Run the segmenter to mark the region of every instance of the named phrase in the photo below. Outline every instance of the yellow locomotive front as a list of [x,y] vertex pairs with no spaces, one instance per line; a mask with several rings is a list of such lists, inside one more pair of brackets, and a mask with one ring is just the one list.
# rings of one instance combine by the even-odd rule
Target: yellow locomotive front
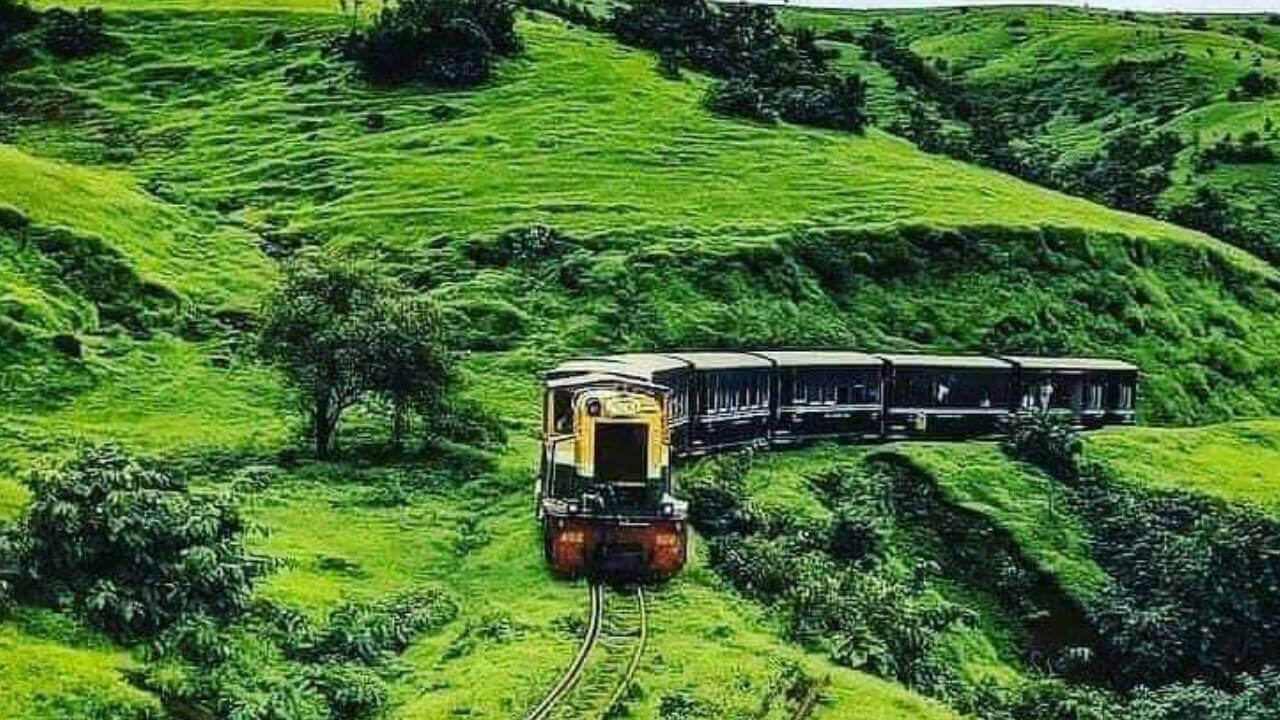
[[558,573],[571,576],[599,573],[667,577],[681,569],[687,554],[687,504],[673,496],[667,416],[668,393],[664,387],[635,379],[592,372],[548,381],[545,394],[542,468],[537,489],[538,514],[543,526],[545,558]]

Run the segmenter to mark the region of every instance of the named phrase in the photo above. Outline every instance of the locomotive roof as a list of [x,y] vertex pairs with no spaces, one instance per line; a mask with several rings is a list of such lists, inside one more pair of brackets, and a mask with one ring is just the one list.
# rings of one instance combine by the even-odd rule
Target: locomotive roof
[[770,368],[772,364],[765,358],[745,353],[731,352],[690,352],[669,354],[668,357],[685,361],[691,364],[698,370]]
[[566,387],[578,387],[594,385],[623,385],[665,392],[666,388],[631,376],[608,372],[589,372],[548,378],[545,387],[552,389]]
[[647,375],[639,375],[630,370],[624,364],[606,357],[597,357],[593,358],[575,358],[564,361],[544,375],[548,380],[552,380],[566,377],[597,373],[631,375],[643,379],[648,379]]
[[606,373],[628,376],[651,381],[656,373],[689,367],[687,363],[673,357],[656,354],[632,353],[607,356],[572,358],[561,363],[545,374],[548,379],[588,373]]
[[985,369],[1008,370],[1013,366],[1009,361],[992,357],[955,355],[884,354],[877,356],[899,367],[928,367],[974,369]]
[[771,360],[781,367],[805,367],[857,365],[878,366],[883,365],[883,360],[879,357],[864,353],[849,351],[836,351],[816,350],[812,351],[760,351],[751,353]]
[[1128,362],[1112,359],[1080,358],[1063,358],[1016,356],[1004,356],[1004,358],[1026,369],[1041,370],[1115,371],[1137,371],[1138,367]]
[[689,363],[673,356],[653,353],[627,353],[609,356],[609,358],[626,364],[634,368],[647,372],[651,374],[680,369],[689,368]]

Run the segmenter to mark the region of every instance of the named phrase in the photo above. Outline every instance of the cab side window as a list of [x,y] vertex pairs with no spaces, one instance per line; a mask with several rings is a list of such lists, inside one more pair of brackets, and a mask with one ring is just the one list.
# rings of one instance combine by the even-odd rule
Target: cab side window
[[559,390],[552,393],[552,433],[558,435],[564,435],[573,433],[573,418],[572,393],[566,390]]

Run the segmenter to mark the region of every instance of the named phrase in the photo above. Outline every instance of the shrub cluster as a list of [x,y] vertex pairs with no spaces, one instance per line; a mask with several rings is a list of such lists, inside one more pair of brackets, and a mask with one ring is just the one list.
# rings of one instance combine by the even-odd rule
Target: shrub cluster
[[1265,164],[1274,162],[1277,157],[1275,151],[1268,145],[1263,143],[1261,134],[1255,131],[1248,131],[1241,135],[1237,143],[1229,133],[1215,143],[1199,151],[1196,157],[1197,170],[1204,172],[1212,170],[1222,163],[1231,164]]
[[421,81],[442,86],[468,86],[486,81],[491,75],[496,58],[517,54],[522,47],[515,31],[514,5],[504,0],[402,0],[396,3],[385,5],[373,23],[363,30],[353,30],[338,41],[338,47],[343,56],[357,63],[367,78],[376,84],[393,85],[413,81]]
[[58,8],[49,9],[43,16],[42,27],[45,48],[54,55],[63,58],[72,58],[85,57],[96,53],[108,47],[108,39],[103,29],[104,17],[101,8],[82,8],[74,12]]
[[1070,172],[1060,177],[1059,185],[1071,192],[1091,198],[1109,206],[1133,212],[1153,214],[1162,193],[1172,185],[1172,172],[1184,143],[1177,133],[1165,131],[1150,133],[1140,126],[1130,126],[1109,138],[1099,154],[1072,168]]
[[1280,533],[1280,523],[1260,512],[1183,493],[1146,490],[1120,482],[1103,468],[1092,467],[1074,493],[1078,511],[1093,527],[1093,555],[1116,581],[1110,592],[1090,610],[1116,660],[1115,677],[1131,685],[1156,686],[1171,682],[1203,680],[1221,687],[1231,687],[1240,673],[1258,673],[1269,667],[1280,667]]
[[780,610],[794,639],[824,650],[837,662],[901,681],[919,689],[939,691],[955,679],[937,651],[944,634],[971,613],[930,590],[922,580],[927,569],[878,561],[892,516],[891,481],[884,475],[844,468],[814,481],[842,498],[832,521],[822,524],[760,509],[750,504],[743,480],[751,465],[749,453],[707,460],[684,481],[696,524],[709,537],[711,564],[744,594]]
[[1266,74],[1255,68],[1246,73],[1238,79],[1236,87],[1231,90],[1229,97],[1232,101],[1258,99],[1269,97],[1280,91],[1280,82],[1276,78]]
[[665,72],[672,73],[682,63],[722,79],[710,89],[706,102],[714,111],[769,122],[777,120],[861,132],[867,121],[865,113],[866,85],[858,76],[842,76],[828,68],[829,53],[818,46],[814,34],[809,30],[787,31],[771,6],[748,4],[719,5],[703,0],[642,0],[616,8],[606,26],[623,42],[659,52]]
[[140,683],[160,696],[168,706],[191,708],[196,714],[250,720],[350,720],[374,716],[386,706],[388,691],[385,676],[390,672],[389,661],[407,648],[415,636],[441,627],[456,618],[457,606],[449,596],[435,588],[417,588],[381,601],[345,605],[333,611],[326,622],[319,626],[300,614],[268,603],[257,605],[252,612],[232,624],[221,623],[206,616],[192,616],[160,635],[148,650],[150,663]]
[[1039,466],[1056,478],[1071,481],[1078,477],[1080,460],[1083,444],[1069,417],[1048,411],[1035,411],[1019,414],[1010,421],[1005,446],[1006,452],[1016,459]]
[[27,511],[6,543],[18,569],[18,589],[24,597],[54,606],[69,608],[118,638],[134,639],[153,635],[191,614],[223,618],[234,616],[247,608],[253,582],[270,568],[264,560],[248,555],[241,542],[247,525],[238,512],[234,497],[190,493],[184,482],[127,455],[115,446],[94,447],[58,467],[34,473],[28,481],[34,496]]

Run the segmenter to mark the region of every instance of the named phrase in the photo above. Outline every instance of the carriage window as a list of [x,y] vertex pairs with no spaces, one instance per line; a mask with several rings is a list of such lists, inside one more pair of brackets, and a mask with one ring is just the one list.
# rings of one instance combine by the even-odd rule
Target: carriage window
[[1102,409],[1104,404],[1105,387],[1103,379],[1095,377],[1089,380],[1088,385],[1086,401],[1087,409],[1094,410]]
[[895,394],[898,403],[908,407],[928,407],[934,404],[933,396],[934,384],[932,374],[924,372],[909,372],[898,375]]
[[1133,403],[1134,388],[1131,383],[1122,381],[1119,386],[1119,399],[1118,408],[1124,410],[1132,409]]

